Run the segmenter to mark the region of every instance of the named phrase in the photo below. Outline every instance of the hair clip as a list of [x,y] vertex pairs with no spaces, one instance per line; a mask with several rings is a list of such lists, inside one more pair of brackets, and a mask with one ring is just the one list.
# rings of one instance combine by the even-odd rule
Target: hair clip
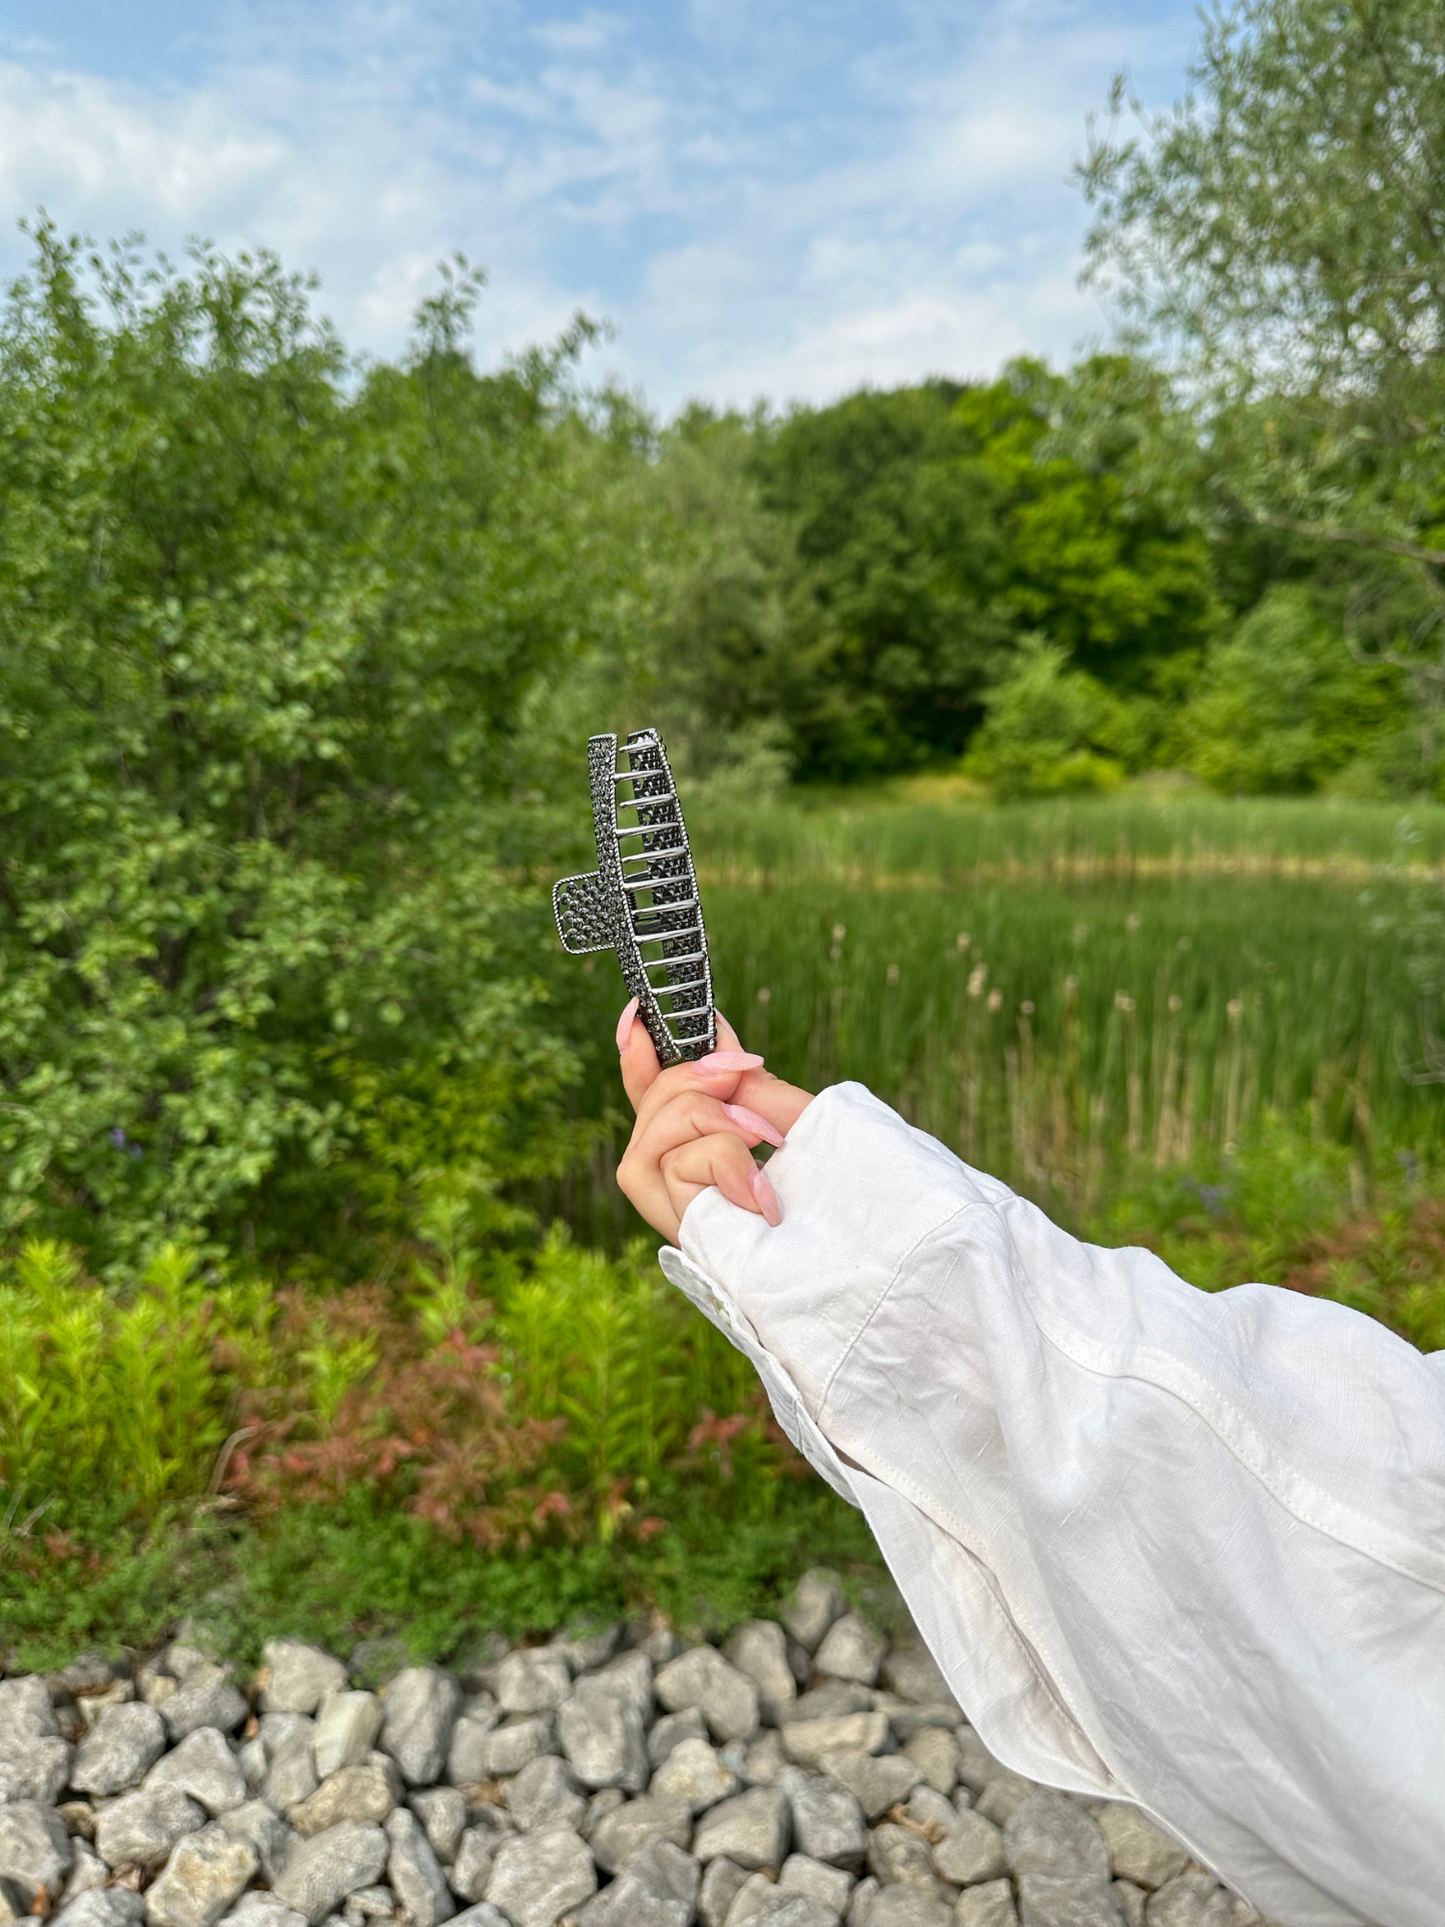
[[709,958],[696,877],[682,813],[662,739],[654,728],[631,732],[620,749],[615,734],[600,734],[589,738],[588,761],[598,865],[596,872],[559,879],[553,890],[554,913],[563,947],[574,956],[613,949],[664,1067],[702,1057],[716,1047],[716,1025]]

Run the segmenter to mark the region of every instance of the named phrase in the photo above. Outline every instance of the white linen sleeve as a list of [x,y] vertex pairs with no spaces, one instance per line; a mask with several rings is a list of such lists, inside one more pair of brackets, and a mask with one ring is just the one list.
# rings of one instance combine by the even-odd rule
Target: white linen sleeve
[[1263,1912],[1291,1927],[1440,1927],[1445,1866],[1445,1354],[1429,1357],[1347,1308],[1258,1284],[1209,1295],[1182,1282],[1152,1253],[1083,1245],[998,1181],[970,1169],[855,1083],[816,1097],[768,1166],[785,1214],[777,1229],[706,1190],[690,1206],[663,1269],[756,1363],[780,1423],[826,1479],[863,1510],[917,1622],[967,1716],[1006,1766],[1066,1790],[1135,1802]]

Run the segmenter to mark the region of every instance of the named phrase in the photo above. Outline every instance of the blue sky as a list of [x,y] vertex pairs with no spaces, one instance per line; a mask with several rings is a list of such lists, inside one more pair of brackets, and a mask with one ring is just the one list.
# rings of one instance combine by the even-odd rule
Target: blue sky
[[1108,317],[1077,283],[1085,211],[1068,175],[1113,72],[1122,66],[1151,106],[1176,97],[1198,30],[1192,0],[826,0],[690,0],[690,4],[518,4],[508,0],[159,0],[0,0],[0,274],[16,272],[26,248],[13,223],[42,204],[60,224],[104,238],[137,229],[172,253],[198,233],[228,248],[261,244],[322,277],[321,303],[356,349],[395,352],[438,258],[459,248],[489,271],[477,331],[485,358],[555,334],[579,307],[616,328],[589,371],[622,379],[667,413],[694,395],[724,404],[810,399],[936,374],[985,375],[1019,351],[1061,359],[1107,333]]

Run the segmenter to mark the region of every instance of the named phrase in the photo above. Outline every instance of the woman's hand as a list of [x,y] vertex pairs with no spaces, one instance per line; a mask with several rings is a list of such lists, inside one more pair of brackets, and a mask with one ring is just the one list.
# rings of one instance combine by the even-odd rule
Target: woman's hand
[[730,1201],[778,1225],[782,1215],[773,1186],[751,1155],[751,1147],[763,1141],[779,1147],[813,1095],[767,1073],[762,1057],[743,1051],[735,1033],[720,1014],[717,1019],[720,1048],[707,1057],[662,1070],[647,1027],[638,1019],[635,998],[622,1013],[617,1035],[624,1086],[636,1113],[636,1126],[617,1172],[620,1187],[642,1216],[667,1239],[675,1242],[686,1207],[701,1190],[715,1184]]

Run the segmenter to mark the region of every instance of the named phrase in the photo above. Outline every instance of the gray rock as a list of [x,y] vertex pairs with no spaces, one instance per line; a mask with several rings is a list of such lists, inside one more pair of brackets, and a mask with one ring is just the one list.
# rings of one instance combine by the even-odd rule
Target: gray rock
[[612,1785],[637,1793],[648,1784],[648,1765],[643,1721],[635,1703],[603,1691],[580,1691],[560,1708],[557,1715],[558,1740],[581,1785],[594,1790]]
[[557,1709],[571,1694],[572,1674],[563,1656],[552,1649],[513,1651],[495,1669],[495,1695],[503,1713],[528,1714]]
[[435,1784],[440,1778],[448,1755],[448,1745],[461,1703],[461,1691],[454,1677],[436,1667],[412,1667],[399,1672],[386,1689],[380,1748],[392,1757],[407,1785],[419,1787]]
[[62,1821],[52,1808],[35,1801],[21,1801],[0,1805],[0,1876],[17,1883],[30,1905],[43,1896],[48,1898],[58,1895],[73,1861],[73,1847]]
[[161,1709],[171,1741],[176,1742],[202,1727],[214,1727],[225,1733],[232,1732],[248,1715],[247,1701],[230,1679],[228,1669],[204,1661],[191,1670],[176,1692],[166,1699]]
[[886,1714],[875,1711],[846,1714],[833,1718],[790,1721],[781,1728],[783,1751],[794,1764],[819,1767],[830,1754],[845,1751],[861,1751],[871,1754],[881,1753],[890,1741],[890,1734]]
[[890,1691],[903,1699],[922,1705],[956,1704],[945,1677],[927,1648],[919,1643],[894,1647],[883,1660],[880,1671],[881,1680]]
[[305,1916],[286,1906],[271,1892],[253,1890],[244,1895],[223,1919],[226,1927],[306,1927]]
[[750,1878],[749,1872],[723,1855],[710,1862],[703,1874],[698,1899],[698,1917],[702,1927],[725,1927],[726,1917],[737,1894]]
[[493,1776],[483,1767],[489,1756],[487,1742],[500,1723],[500,1713],[494,1708],[479,1711],[477,1717],[471,1717],[465,1710],[455,1723],[449,1741],[445,1776],[452,1785],[464,1786]]
[[445,1875],[417,1817],[408,1807],[397,1807],[385,1822],[389,1845],[386,1872],[388,1881],[412,1927],[436,1927],[455,1913],[455,1906]]
[[939,1891],[939,1883],[932,1864],[929,1843],[911,1830],[892,1823],[884,1823],[874,1828],[868,1838],[867,1867],[883,1888],[895,1884],[919,1887],[930,1893]]
[[586,1843],[571,1828],[557,1827],[509,1837],[496,1853],[486,1897],[516,1927],[553,1927],[559,1916],[578,1905],[597,1891],[596,1870]]
[[102,1711],[76,1751],[70,1774],[70,1784],[80,1791],[107,1798],[139,1784],[166,1746],[165,1726],[160,1714],[146,1704],[132,1703],[111,1706]]
[[362,1640],[353,1648],[348,1661],[348,1673],[353,1685],[370,1690],[378,1690],[405,1668],[409,1656],[405,1640],[394,1633]]
[[871,1876],[866,1876],[854,1887],[845,1917],[846,1927],[867,1927],[880,1890],[879,1883]]
[[901,1745],[921,1731],[930,1727],[951,1733],[959,1722],[958,1710],[950,1703],[919,1705],[899,1698],[895,1695],[876,1689],[873,1695],[875,1707],[886,1714],[891,1732]]
[[1191,1868],[1171,1879],[1149,1897],[1145,1912],[1146,1927],[1231,1927],[1235,1916],[1234,1899],[1211,1875],[1201,1869]]
[[674,1747],[661,1767],[654,1773],[649,1789],[654,1794],[678,1797],[686,1800],[694,1816],[738,1791],[739,1780],[705,1739],[687,1739]]
[[145,1901],[139,1893],[127,1888],[90,1889],[68,1903],[51,1919],[50,1927],[132,1927],[144,1917]]
[[576,1780],[564,1762],[555,1756],[544,1756],[530,1763],[517,1774],[507,1789],[507,1809],[516,1826],[524,1832],[545,1825],[561,1825],[580,1830],[588,1803],[579,1791]]
[[1085,1879],[1032,1873],[1017,1878],[1021,1927],[1123,1927],[1123,1914],[1110,1885]]
[[1107,1885],[1111,1877],[1110,1851],[1097,1824],[1080,1805],[1061,1792],[1045,1789],[1032,1794],[1015,1808],[1004,1827],[1004,1843],[1010,1871],[1018,1878],[1031,1874]]
[[776,1725],[786,1708],[790,1707],[797,1697],[797,1685],[788,1661],[786,1636],[779,1623],[769,1620],[754,1620],[736,1627],[724,1646],[724,1655],[735,1668],[754,1682],[758,1689],[760,1709],[763,1718]]
[[489,1824],[477,1824],[467,1829],[461,1837],[448,1879],[453,1892],[463,1899],[477,1901],[485,1892],[496,1853],[505,1840],[511,1837],[510,1828]]
[[253,1799],[220,1815],[219,1825],[236,1837],[248,1841],[256,1853],[263,1878],[274,1883],[297,1835],[265,1800]]
[[874,1710],[878,1697],[875,1692],[854,1682],[839,1680],[827,1680],[811,1688],[785,1709],[780,1724],[836,1718],[850,1714]]
[[918,1767],[926,1782],[944,1796],[951,1794],[958,1782],[958,1749],[952,1732],[926,1726],[914,1733],[902,1750]]
[[793,1838],[803,1854],[820,1863],[855,1873],[862,1869],[867,1847],[867,1834],[863,1810],[854,1794],[826,1775],[814,1775],[794,1766],[780,1772],[777,1784],[789,1802]]
[[1011,1885],[1007,1879],[998,1879],[968,1889],[958,1897],[954,1915],[955,1927],[1020,1927]]
[[110,1870],[85,1839],[72,1836],[72,1865],[63,1889],[63,1899],[67,1904],[83,1893],[106,1885],[110,1876]]
[[377,1882],[387,1862],[389,1843],[385,1831],[378,1825],[345,1821],[313,1837],[297,1839],[272,1890],[286,1905],[305,1915],[312,1927],[316,1927],[354,1891]]
[[750,1871],[764,1869],[779,1870],[789,1848],[791,1821],[787,1798],[780,1788],[758,1787],[746,1791],[710,1809],[698,1823],[691,1848],[695,1858],[705,1863],[720,1854]]
[[617,1807],[598,1820],[591,1830],[590,1845],[597,1864],[609,1873],[617,1873],[656,1840],[664,1840],[683,1850],[687,1849],[693,1833],[692,1817],[687,1804],[681,1800],[647,1795]]
[[348,1927],[364,1927],[364,1923],[377,1920],[394,1921],[398,1911],[397,1896],[386,1883],[356,1889],[343,1903],[342,1916]]
[[714,1737],[723,1742],[750,1739],[759,1726],[759,1692],[756,1683],[729,1663],[715,1648],[704,1646],[676,1658],[658,1672],[653,1683],[657,1699],[671,1712],[692,1706],[701,1710]]
[[739,1892],[727,1917],[727,1927],[839,1927],[839,1912],[811,1894],[785,1892],[760,1872],[752,1876]]
[[980,1814],[964,1809],[957,1813],[951,1829],[932,1849],[933,1864],[939,1876],[955,1885],[966,1886],[996,1881],[1008,1871],[1003,1832]]
[[647,1744],[649,1760],[654,1769],[662,1765],[676,1746],[685,1739],[707,1739],[707,1724],[699,1709],[690,1706],[677,1713],[665,1714],[658,1718],[648,1733]]
[[293,1827],[304,1837],[313,1837],[345,1821],[374,1825],[383,1825],[397,1804],[398,1788],[383,1755],[362,1765],[344,1768],[327,1778],[309,1797],[290,1808],[288,1816]]
[[696,1907],[701,1881],[701,1867],[692,1856],[666,1839],[658,1838],[649,1843],[627,1866],[624,1874],[633,1876],[649,1891],[660,1898],[670,1898],[684,1902],[690,1912]]
[[366,1762],[382,1728],[384,1712],[383,1701],[374,1693],[351,1690],[338,1690],[328,1695],[321,1705],[316,1721],[313,1747],[316,1775],[321,1781],[342,1768]]
[[0,1681],[0,1744],[8,1745],[16,1740],[61,1736],[46,1680],[40,1675],[31,1674]]
[[841,1584],[835,1575],[823,1569],[814,1569],[803,1575],[787,1608],[781,1616],[783,1625],[790,1636],[811,1653],[815,1652],[829,1628],[844,1610],[844,1597]]
[[223,1734],[214,1727],[201,1727],[190,1733],[179,1745],[159,1759],[147,1775],[145,1786],[173,1785],[202,1805],[214,1817],[246,1802],[247,1788],[242,1771]]
[[481,1734],[473,1721],[458,1721],[448,1753],[445,1776],[451,1784],[462,1786],[515,1774],[537,1758],[556,1752],[556,1743],[549,1718],[525,1717]]
[[1005,1770],[989,1781],[975,1802],[976,1810],[1000,1826],[1004,1826],[1015,1810],[1039,1790],[1035,1784],[1021,1776]]
[[1115,1879],[1112,1884],[1112,1890],[1121,1910],[1127,1927],[1146,1927],[1146,1912],[1149,1895],[1145,1889],[1123,1879]]
[[626,1802],[626,1797],[619,1788],[600,1789],[588,1799],[583,1819],[577,1828],[583,1837],[590,1840],[595,1829],[602,1819]]
[[162,1863],[182,1836],[199,1831],[206,1819],[202,1809],[177,1788],[165,1785],[124,1794],[97,1815],[95,1847],[110,1868],[126,1865],[149,1867]]
[[649,1724],[653,1716],[653,1664],[646,1651],[634,1650],[621,1654],[602,1669],[580,1676],[575,1685],[578,1693],[599,1692],[630,1703],[635,1706],[645,1725]]
[[59,1804],[56,1808],[70,1836],[93,1842],[95,1831],[95,1807],[91,1802],[83,1799],[74,1799]]
[[780,1734],[776,1730],[767,1729],[746,1749],[743,1762],[742,1777],[748,1785],[774,1784],[787,1764]]
[[454,1927],[513,1927],[506,1917],[490,1904],[483,1902],[469,1908],[453,1917]]
[[151,1927],[213,1927],[234,1903],[258,1869],[258,1856],[249,1842],[214,1824],[177,1842],[162,1872],[146,1893],[146,1911]]
[[109,1706],[132,1702],[136,1696],[133,1682],[128,1679],[118,1679],[110,1682],[103,1690],[78,1694],[75,1703],[83,1730],[88,1731],[105,1709]]
[[954,1737],[958,1753],[958,1778],[975,1796],[981,1794],[990,1782],[1006,1774],[1008,1770],[991,1754],[973,1728],[964,1723],[956,1728]]
[[830,1865],[801,1853],[792,1853],[785,1861],[777,1884],[782,1891],[807,1893],[831,1907],[838,1915],[842,1914],[854,1883],[852,1875],[841,1867]]
[[14,1735],[0,1747],[0,1802],[35,1801],[52,1805],[68,1781],[71,1768],[72,1747],[64,1738],[56,1736],[28,1736]]
[[947,1798],[925,1782],[916,1787],[902,1810],[904,1820],[925,1832],[932,1841],[938,1841],[957,1824],[958,1812]]
[[839,1617],[829,1628],[814,1655],[814,1668],[825,1676],[855,1681],[870,1688],[876,1681],[886,1648],[886,1641],[876,1628],[862,1615],[855,1612]]
[[549,1643],[549,1651],[562,1657],[574,1675],[602,1666],[614,1655],[623,1637],[623,1626],[614,1622],[597,1625],[583,1625],[555,1635]]
[[341,1661],[322,1650],[291,1639],[275,1639],[266,1642],[263,1650],[266,1663],[260,1693],[260,1706],[266,1712],[315,1713],[329,1694],[345,1689],[348,1680],[347,1669]]
[[420,1821],[429,1843],[439,1861],[449,1864],[454,1860],[458,1844],[467,1824],[467,1808],[465,1798],[457,1789],[450,1787],[438,1787],[415,1792],[409,1796],[408,1804]]
[[858,1748],[824,1753],[821,1762],[824,1773],[855,1796],[870,1823],[907,1798],[921,1779],[921,1772],[913,1761],[900,1754],[875,1757]]
[[574,1917],[578,1927],[691,1927],[697,1903],[700,1874],[696,1861],[666,1840],[653,1840],[611,1884],[587,1902]]
[[955,1917],[949,1902],[919,1887],[895,1885],[881,1887],[866,1917],[868,1927],[951,1927]]
[[1095,1817],[1110,1852],[1114,1875],[1152,1892],[1185,1871],[1189,1858],[1185,1851],[1169,1838],[1136,1807],[1118,1803],[1110,1803],[1101,1807]]

